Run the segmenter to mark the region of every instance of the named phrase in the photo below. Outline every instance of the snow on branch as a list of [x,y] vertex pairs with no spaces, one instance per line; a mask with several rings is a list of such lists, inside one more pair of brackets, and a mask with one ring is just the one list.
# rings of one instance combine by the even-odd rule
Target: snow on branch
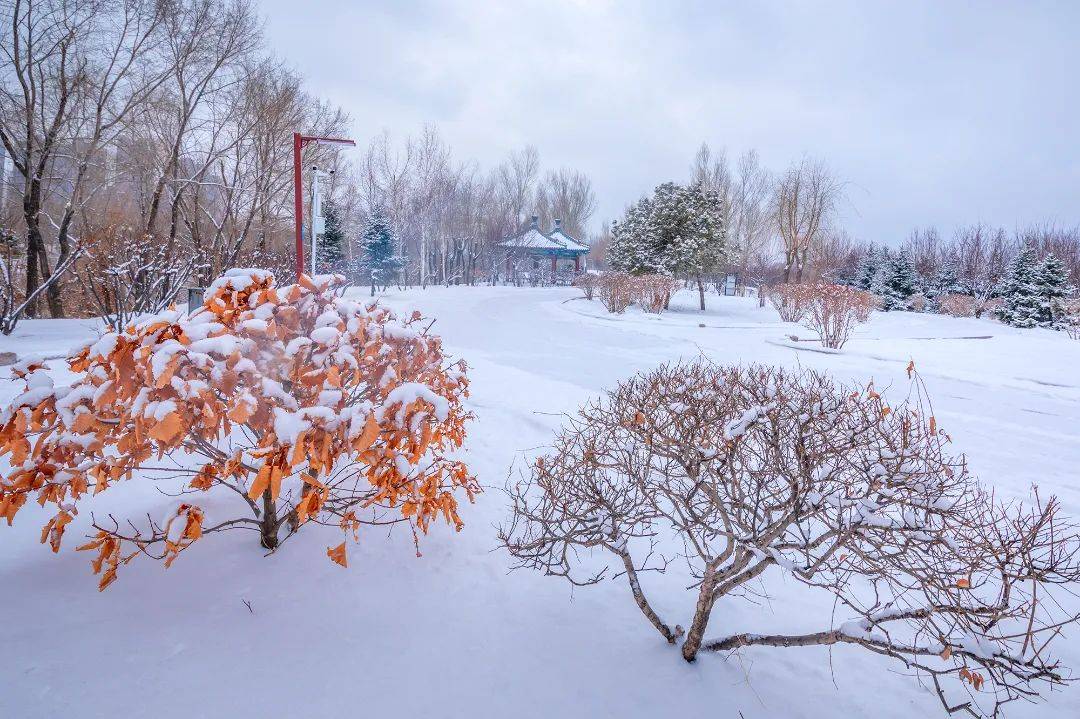
[[[1080,576],[1080,547],[1076,527],[1059,513],[1058,501],[1035,495],[1032,505],[997,502],[969,473],[964,458],[952,455],[912,366],[913,392],[903,403],[892,407],[872,386],[842,386],[820,373],[759,366],[731,367],[700,362],[665,366],[627,379],[606,396],[584,406],[555,439],[553,452],[535,459],[527,475],[511,488],[514,511],[499,536],[517,564],[584,585],[625,575],[637,606],[667,642],[681,641],[682,657],[692,662],[700,651],[841,644],[858,646],[890,658],[931,683],[946,708],[994,717],[1002,706],[1069,680],[1050,649],[1063,627],[1077,620],[1054,601],[1058,591],[1073,591]],[[847,621],[802,634],[780,635],[742,633],[711,640],[704,635],[714,605],[762,590],[749,583],[768,572],[783,572],[807,590],[831,595]],[[649,601],[640,573],[666,571],[672,557],[659,556],[660,549],[678,547],[692,577],[695,607],[686,630],[663,619]]]

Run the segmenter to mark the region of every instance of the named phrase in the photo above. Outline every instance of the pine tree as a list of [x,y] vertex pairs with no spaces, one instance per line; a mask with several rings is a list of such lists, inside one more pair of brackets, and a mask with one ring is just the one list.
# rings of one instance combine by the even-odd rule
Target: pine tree
[[859,289],[866,291],[871,291],[882,264],[882,253],[877,246],[871,243],[863,255],[855,274],[852,284]]
[[340,270],[344,257],[345,236],[337,206],[328,200],[323,207],[323,215],[325,219],[325,228],[317,244],[317,267],[319,272],[331,273]]
[[1064,301],[1073,290],[1069,283],[1068,272],[1064,263],[1052,254],[1048,254],[1039,265],[1036,271],[1041,300],[1040,304],[1039,325],[1059,329],[1065,325],[1065,312]]
[[372,297],[377,286],[387,287],[403,264],[400,258],[395,254],[395,238],[390,222],[381,208],[376,208],[372,213],[361,237],[359,265],[360,282],[370,282]]
[[658,274],[682,276],[695,280],[698,285],[701,306],[704,310],[704,277],[719,268],[729,255],[722,201],[717,193],[700,184],[687,187],[672,183],[664,183],[656,188],[652,196],[643,198],[629,208],[623,220],[612,224],[612,243],[608,253],[609,262],[614,269],[639,274]]
[[1030,246],[1022,249],[1010,265],[1007,276],[1001,287],[1000,294],[1005,303],[997,312],[999,319],[1003,322],[1012,326],[1026,328],[1038,326],[1043,316],[1043,302],[1039,269],[1036,250]]
[[945,257],[935,273],[926,284],[927,311],[934,312],[941,312],[940,298],[946,295],[957,294],[966,294],[965,288],[959,277],[959,265],[955,254],[950,254]]
[[882,307],[883,311],[898,310],[905,310],[910,308],[910,299],[918,290],[918,283],[917,274],[909,255],[902,251],[888,259],[883,265],[874,289],[882,300]]

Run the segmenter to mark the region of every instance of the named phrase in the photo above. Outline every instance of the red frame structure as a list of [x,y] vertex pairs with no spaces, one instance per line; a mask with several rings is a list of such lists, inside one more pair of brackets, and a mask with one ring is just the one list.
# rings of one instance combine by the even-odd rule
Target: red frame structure
[[318,143],[323,142],[356,146],[355,141],[350,139],[309,136],[294,132],[293,136],[294,152],[294,210],[295,232],[296,262],[296,275],[297,279],[303,274],[305,265],[302,230],[303,226],[303,201],[301,156],[303,148],[310,143]]

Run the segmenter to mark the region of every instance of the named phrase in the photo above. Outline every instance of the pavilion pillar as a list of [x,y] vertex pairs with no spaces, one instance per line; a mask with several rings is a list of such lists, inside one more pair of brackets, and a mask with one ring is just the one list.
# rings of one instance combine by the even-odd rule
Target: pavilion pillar
[[580,255],[575,255],[574,260],[574,265],[575,273],[580,272]]
[[553,281],[557,271],[557,257],[553,256],[551,259],[551,266]]

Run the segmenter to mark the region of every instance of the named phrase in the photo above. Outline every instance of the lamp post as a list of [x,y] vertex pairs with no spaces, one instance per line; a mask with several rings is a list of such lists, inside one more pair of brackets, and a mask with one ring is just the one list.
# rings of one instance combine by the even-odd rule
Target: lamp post
[[304,271],[303,224],[303,201],[301,156],[303,148],[310,143],[329,143],[355,146],[356,142],[350,139],[309,136],[294,132],[293,136],[294,162],[294,216],[296,259],[296,274],[297,280]]
[[320,190],[320,180],[332,176],[335,171],[325,172],[321,170],[316,166],[312,166],[311,230],[311,242],[312,248],[310,265],[312,277],[317,273],[317,255],[318,235],[325,232],[325,218],[323,212],[322,196]]

